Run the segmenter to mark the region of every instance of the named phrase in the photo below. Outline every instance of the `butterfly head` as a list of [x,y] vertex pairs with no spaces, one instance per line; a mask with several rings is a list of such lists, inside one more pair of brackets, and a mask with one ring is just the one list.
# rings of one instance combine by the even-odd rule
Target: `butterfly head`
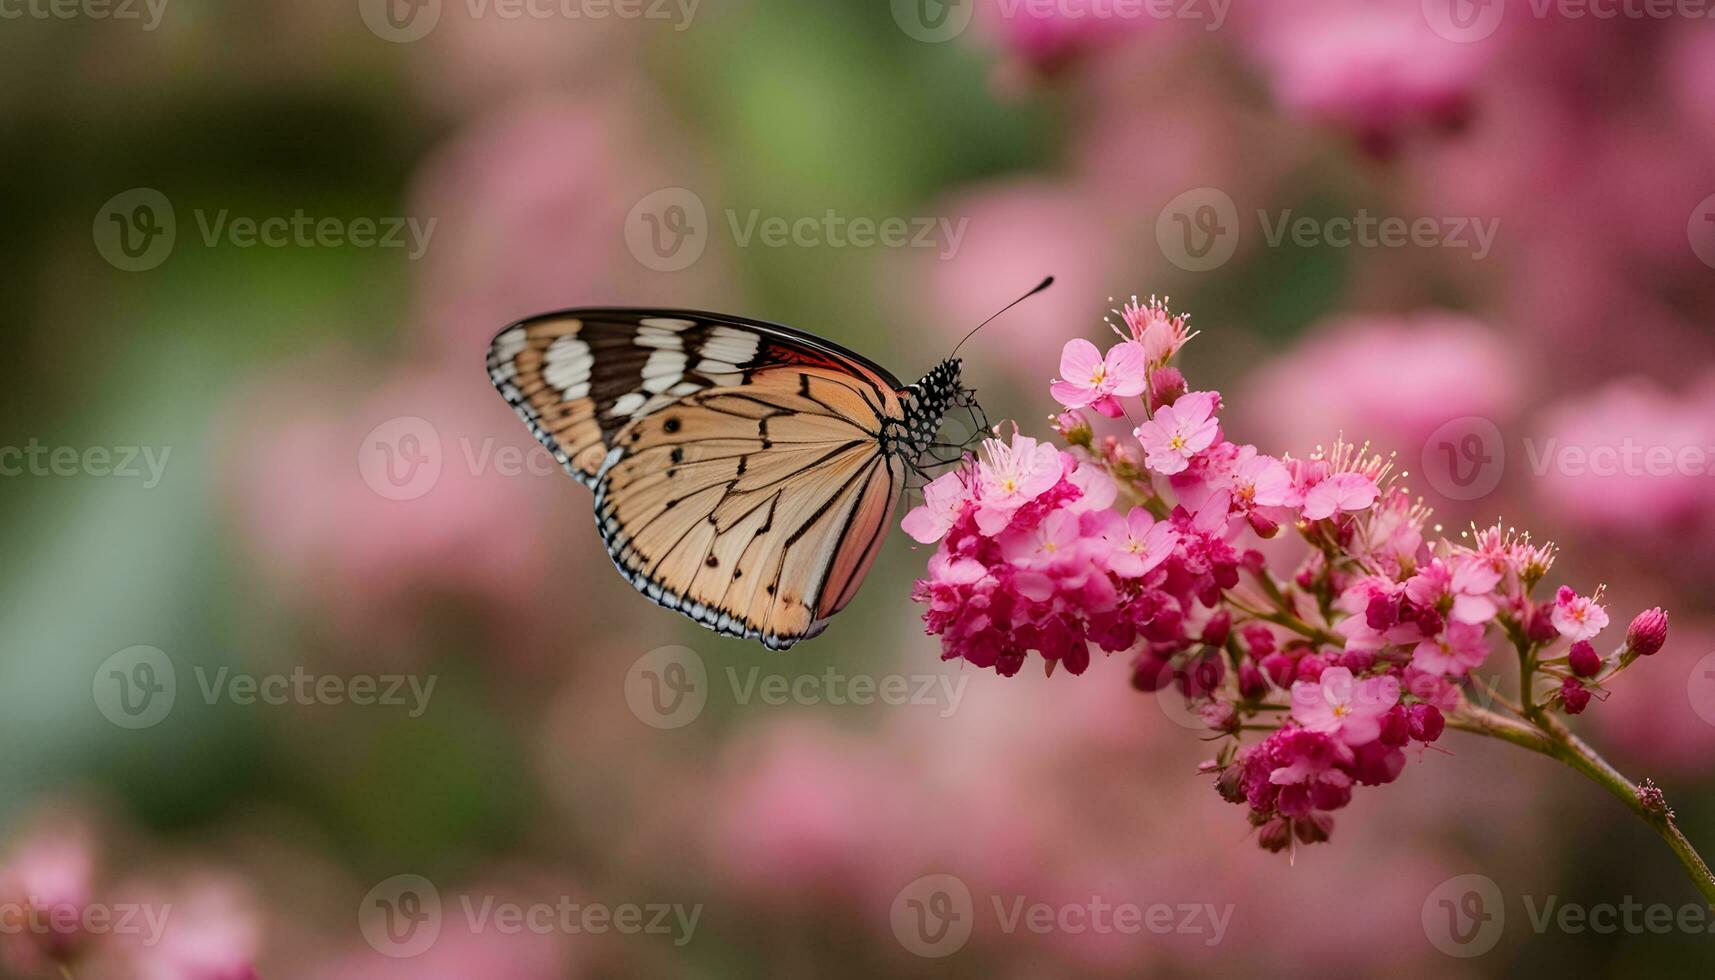
[[[948,357],[916,382],[906,387],[905,424],[900,440],[901,451],[906,452],[914,459],[921,457],[932,448],[969,448],[987,434],[986,424],[976,422],[979,411],[973,390],[962,385],[961,362],[957,357]],[[954,409],[971,409],[972,431],[955,444],[937,441],[948,412]]]

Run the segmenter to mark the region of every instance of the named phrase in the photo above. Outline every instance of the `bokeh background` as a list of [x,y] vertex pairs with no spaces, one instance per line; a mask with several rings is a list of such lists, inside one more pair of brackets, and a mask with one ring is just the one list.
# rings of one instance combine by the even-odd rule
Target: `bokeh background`
[[[1060,284],[996,322],[966,351],[989,414],[1042,430],[1059,345],[1074,335],[1100,340],[1112,298],[1164,292],[1203,332],[1186,354],[1196,381],[1225,391],[1233,436],[1300,455],[1344,432],[1393,451],[1449,529],[1500,515],[1559,542],[1567,581],[1606,584],[1616,624],[1655,602],[1672,611],[1673,637],[1577,723],[1629,776],[1658,781],[1691,838],[1715,849],[1715,460],[1715,25],[1698,5],[1633,6],[1450,0],[1179,1],[1141,6],[989,0],[823,3],[444,0],[6,4],[0,24],[0,290],[5,294],[0,502],[0,901],[170,909],[164,936],[0,934],[6,975],[102,977],[843,976],[1509,976],[1706,976],[1715,934],[1536,929],[1529,911],[1557,903],[1691,905],[1698,897],[1657,839],[1593,786],[1539,757],[1456,733],[1342,814],[1332,843],[1286,858],[1263,853],[1194,767],[1209,749],[1170,705],[1131,690],[1120,657],[1078,676],[1003,678],[940,664],[907,593],[926,556],[896,534],[859,599],[819,640],[779,657],[654,610],[611,571],[593,532],[588,493],[552,469],[486,381],[482,351],[497,328],[522,315],[588,303],[720,309],[808,327],[916,377],[971,326],[1050,272]],[[1007,926],[1000,909],[1092,903],[1226,909],[1166,934]],[[1450,957],[1435,940],[1435,895],[1465,873],[1495,882],[1506,919],[1479,955]],[[695,929],[504,928],[483,908],[696,907]],[[969,937],[923,950],[906,941],[915,881],[950,874],[969,892]],[[1576,450],[1669,447],[1681,463],[1589,473]],[[910,241],[864,245],[827,230],[827,217],[906,222]],[[1341,221],[1428,222],[1410,241],[1344,240]],[[282,704],[248,702],[243,683],[308,677]],[[903,703],[849,703],[853,684],[908,684]],[[302,215],[298,233],[258,242],[245,223]],[[762,225],[809,220],[783,244]]]

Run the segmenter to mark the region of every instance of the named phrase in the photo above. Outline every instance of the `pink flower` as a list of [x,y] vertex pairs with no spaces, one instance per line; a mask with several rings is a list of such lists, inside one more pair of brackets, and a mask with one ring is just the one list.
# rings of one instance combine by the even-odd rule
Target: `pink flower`
[[935,542],[945,535],[963,512],[966,502],[966,482],[963,472],[956,471],[942,475],[923,487],[924,503],[907,513],[901,524],[902,529],[918,542],[926,544]]
[[1563,636],[1573,641],[1587,640],[1595,636],[1608,625],[1609,618],[1604,608],[1592,597],[1579,596],[1570,587],[1561,586],[1557,593],[1556,602],[1550,620]]
[[1134,296],[1121,311],[1122,319],[1135,341],[1140,344],[1148,366],[1154,368],[1164,366],[1193,335],[1187,328],[1188,316],[1171,314],[1164,302],[1152,296],[1147,303],[1142,303]]
[[1253,445],[1240,446],[1235,463],[1232,488],[1234,505],[1241,508],[1282,506],[1287,502],[1292,491],[1292,479],[1284,464],[1274,457],[1259,453]]
[[1442,613],[1455,621],[1467,623],[1485,623],[1496,615],[1498,607],[1491,595],[1502,576],[1481,560],[1469,555],[1454,557],[1451,564],[1437,557],[1406,582],[1405,596],[1416,605]]
[[1112,347],[1104,358],[1094,344],[1082,339],[1074,339],[1064,346],[1059,371],[1065,380],[1055,381],[1050,388],[1053,395],[1066,408],[1092,407],[1109,418],[1118,418],[1124,413],[1118,398],[1139,396],[1148,386],[1148,376],[1142,349],[1136,342],[1126,341]]
[[1456,621],[1448,624],[1439,637],[1426,638],[1414,648],[1411,664],[1433,674],[1462,675],[1483,663],[1488,652],[1484,626]]
[[1191,392],[1180,397],[1174,404],[1163,407],[1136,429],[1135,434],[1145,449],[1147,466],[1158,473],[1170,475],[1184,471],[1191,459],[1214,443],[1219,433],[1219,423],[1213,414],[1219,397],[1215,392]]
[[1019,509],[1057,484],[1061,478],[1063,467],[1059,451],[1053,446],[1015,432],[1010,445],[993,438],[984,441],[985,459],[979,463],[977,504],[975,515],[978,527],[984,534],[993,535],[1004,529]]
[[1304,500],[1303,515],[1307,520],[1319,520],[1327,518],[1340,511],[1361,511],[1369,508],[1379,496],[1379,489],[1375,481],[1362,473],[1352,472],[1343,472],[1332,475],[1313,486],[1307,493]]
[[1037,569],[1074,560],[1081,556],[1083,540],[1079,515],[1062,508],[1050,514],[1036,527],[1027,531],[1009,533],[1002,541],[1002,555],[1016,567]]
[[1299,681],[1292,685],[1292,717],[1308,730],[1336,737],[1349,747],[1373,741],[1380,736],[1383,716],[1399,702],[1399,680],[1390,675],[1357,681],[1347,667],[1329,667],[1323,671],[1318,681]]
[[1115,519],[1101,536],[1112,547],[1105,556],[1108,570],[1123,578],[1140,578],[1158,566],[1169,557],[1179,542],[1179,535],[1168,521],[1157,521],[1145,508],[1133,507],[1122,522]]

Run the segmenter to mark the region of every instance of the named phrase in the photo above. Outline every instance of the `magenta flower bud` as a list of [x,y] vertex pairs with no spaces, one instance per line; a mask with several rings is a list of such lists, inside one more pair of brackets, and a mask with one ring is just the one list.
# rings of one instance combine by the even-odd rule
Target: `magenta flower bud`
[[1394,781],[1404,769],[1406,759],[1402,750],[1384,744],[1380,740],[1359,746],[1354,749],[1355,758],[1351,771],[1353,778],[1364,785],[1382,785]]
[[1283,818],[1275,818],[1262,826],[1258,833],[1258,844],[1266,850],[1277,853],[1286,848],[1292,841],[1292,831],[1291,822]]
[[1659,651],[1665,643],[1668,631],[1668,616],[1660,607],[1655,607],[1638,614],[1630,624],[1627,634],[1627,645],[1629,650],[1639,656],[1650,656]]
[[1252,509],[1246,513],[1246,519],[1253,531],[1261,538],[1266,540],[1272,538],[1279,532],[1280,526],[1277,522],[1264,515],[1259,511]]
[[1253,663],[1245,662],[1237,670],[1237,680],[1239,692],[1243,698],[1251,700],[1261,699],[1267,692],[1267,682],[1261,670]]
[[1432,637],[1441,633],[1444,627],[1444,621],[1439,612],[1432,608],[1420,609],[1417,620],[1418,626],[1424,638]]
[[1295,680],[1314,682],[1319,681],[1323,672],[1327,667],[1326,661],[1319,655],[1312,654],[1301,658],[1296,664]]
[[1243,784],[1246,768],[1240,764],[1232,764],[1221,770],[1216,781],[1216,787],[1219,794],[1227,802],[1237,804],[1246,802],[1247,797]]
[[1169,661],[1146,651],[1138,656],[1133,663],[1132,687],[1143,692],[1156,692],[1167,686],[1173,678],[1172,666]]
[[1593,677],[1601,670],[1602,664],[1601,657],[1587,640],[1579,640],[1572,645],[1568,654],[1570,666],[1574,673],[1582,677]]
[[1312,813],[1306,818],[1296,821],[1294,825],[1298,839],[1303,843],[1308,844],[1325,842],[1329,840],[1334,821],[1332,817],[1324,813]]
[[1312,785],[1310,794],[1312,806],[1318,810],[1336,810],[1345,806],[1351,801],[1352,791],[1350,784],[1342,785],[1324,781],[1319,781]]
[[1408,740],[1411,734],[1405,705],[1396,705],[1384,715],[1380,737],[1380,741],[1385,745],[1396,747],[1404,745]]
[[1152,411],[1173,403],[1187,391],[1187,383],[1181,372],[1175,367],[1162,367],[1153,372],[1149,380]]
[[1200,657],[1175,674],[1175,681],[1180,691],[1188,697],[1206,696],[1218,689],[1225,676],[1225,662],[1217,655],[1209,655]]
[[1376,593],[1367,604],[1365,612],[1366,622],[1371,629],[1378,631],[1385,631],[1397,625],[1401,608],[1397,599],[1382,593]]
[[1591,697],[1591,693],[1581,682],[1574,678],[1566,678],[1563,683],[1560,694],[1566,713],[1570,715],[1577,715],[1586,709]]
[[1224,646],[1230,633],[1231,625],[1231,614],[1225,610],[1221,610],[1209,619],[1204,626],[1201,636],[1202,642],[1213,647],[1219,647]]
[[1376,656],[1372,651],[1344,651],[1336,658],[1335,663],[1352,671],[1354,675],[1360,675],[1369,670],[1375,664]]
[[1426,743],[1436,741],[1444,731],[1445,721],[1441,711],[1434,705],[1420,703],[1410,706],[1406,712],[1410,738]]
[[1533,610],[1526,625],[1527,638],[1536,643],[1544,643],[1552,641],[1559,636],[1559,632],[1552,622],[1550,606],[1544,605],[1537,605]]
[[1242,638],[1252,657],[1260,660],[1275,651],[1276,643],[1274,635],[1268,628],[1257,623],[1253,623],[1246,626],[1241,632]]
[[1266,655],[1258,662],[1261,668],[1275,685],[1283,688],[1289,687],[1295,677],[1296,665],[1293,659],[1285,653],[1276,651]]

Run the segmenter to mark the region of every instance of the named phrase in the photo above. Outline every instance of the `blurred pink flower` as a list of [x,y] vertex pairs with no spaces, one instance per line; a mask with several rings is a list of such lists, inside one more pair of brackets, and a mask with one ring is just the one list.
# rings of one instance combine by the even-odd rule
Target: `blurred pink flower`
[[90,937],[83,932],[84,912],[93,899],[96,850],[91,831],[75,816],[50,813],[16,842],[0,868],[0,907],[16,910],[27,917],[23,929],[9,928],[0,937],[5,962],[22,973],[46,969],[49,962],[73,957]]
[[259,976],[255,967],[261,944],[261,926],[255,898],[244,885],[232,879],[208,879],[194,882],[177,893],[152,893],[144,899],[153,907],[167,909],[165,927],[157,942],[138,944],[128,936],[129,974],[139,980],[254,980]]
[[236,524],[273,589],[342,636],[391,648],[410,647],[416,631],[437,629],[435,612],[454,599],[496,623],[506,621],[513,630],[533,621],[548,581],[550,552],[596,546],[550,533],[550,503],[558,493],[573,506],[575,486],[521,428],[478,370],[445,371],[408,368],[377,380],[334,353],[323,363],[298,363],[245,392],[243,404],[229,416],[242,421],[225,441],[224,475]]
[[1065,3],[1046,4],[1004,0],[989,0],[978,5],[973,17],[979,29],[995,38],[1004,49],[1035,72],[1052,73],[1068,67],[1078,58],[1119,42],[1150,27],[1154,22],[1150,16],[1120,15],[1121,11],[1144,11],[1144,6],[1092,2],[1077,6]]
[[1261,429],[1271,442],[1300,449],[1325,443],[1341,432],[1361,432],[1380,449],[1414,453],[1442,423],[1465,416],[1480,416],[1504,426],[1518,406],[1523,392],[1520,362],[1510,354],[1501,336],[1474,320],[1452,313],[1427,312],[1408,316],[1346,316],[1314,329],[1299,346],[1251,375],[1249,391],[1233,403],[1251,406],[1244,418],[1250,429]]
[[1262,24],[1250,41],[1270,73],[1276,97],[1287,112],[1353,132],[1365,148],[1379,155],[1390,154],[1409,131],[1431,127],[1444,128],[1461,124],[1470,110],[1488,46],[1477,44],[1459,44],[1434,33],[1416,1],[1360,2],[1353,0],[1323,0],[1310,4],[1279,8],[1259,18]]
[[650,192],[696,177],[682,172],[666,179],[649,161],[661,158],[665,146],[640,147],[626,126],[623,109],[568,101],[541,101],[519,105],[479,120],[429,157],[414,181],[413,213],[439,220],[431,245],[418,265],[417,318],[431,333],[434,343],[459,365],[480,364],[488,342],[505,324],[526,316],[578,305],[669,304],[695,298],[699,307],[716,305],[706,293],[708,256],[691,268],[666,277],[647,270],[628,250],[624,228],[630,209]]
[[1645,378],[1617,380],[1591,394],[1570,397],[1547,408],[1534,428],[1542,435],[1530,445],[1529,463],[1542,500],[1559,514],[1583,527],[1617,533],[1635,532],[1668,533],[1698,527],[1700,520],[1715,515],[1709,491],[1710,474],[1715,471],[1715,398],[1672,395]]

